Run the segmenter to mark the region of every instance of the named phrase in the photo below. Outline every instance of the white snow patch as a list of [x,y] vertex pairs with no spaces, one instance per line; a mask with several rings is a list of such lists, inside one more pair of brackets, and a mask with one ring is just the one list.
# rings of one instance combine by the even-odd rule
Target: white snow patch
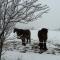
[[2,60],[4,59],[7,60],[60,60],[60,55],[56,55],[48,54],[44,54],[32,53],[20,53],[16,51],[9,51],[5,52],[6,53],[2,56]]

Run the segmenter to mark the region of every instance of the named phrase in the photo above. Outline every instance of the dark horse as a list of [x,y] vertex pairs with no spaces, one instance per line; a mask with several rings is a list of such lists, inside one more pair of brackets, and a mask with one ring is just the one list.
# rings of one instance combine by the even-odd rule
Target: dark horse
[[26,40],[28,44],[29,43],[31,42],[30,36],[31,36],[30,30],[28,29],[25,30],[23,29],[14,28],[14,34],[16,32],[18,37],[16,38],[20,38],[22,41],[22,45],[26,46],[24,45],[26,45]]
[[39,42],[40,50],[42,50],[46,51],[47,49],[46,43],[47,39],[47,37],[48,29],[44,28],[42,28],[42,29],[38,31],[38,36],[39,40],[40,44]]
[[17,38],[21,36],[23,33],[23,29],[14,28],[13,32],[15,33],[15,31],[18,37]]

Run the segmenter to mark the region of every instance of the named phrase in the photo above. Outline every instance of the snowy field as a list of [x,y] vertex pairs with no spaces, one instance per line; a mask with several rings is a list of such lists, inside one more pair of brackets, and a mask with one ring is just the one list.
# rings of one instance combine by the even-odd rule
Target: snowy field
[[[48,35],[47,44],[48,50],[45,52],[41,54],[40,55],[39,51],[38,42],[39,44],[38,35],[37,37],[38,30],[31,30],[31,44],[27,44],[24,48],[24,46],[22,46],[21,41],[21,39],[17,39],[16,36],[17,38],[16,33],[14,33],[12,32],[9,37],[8,37],[4,43],[2,55],[2,60],[46,60],[50,59],[51,60],[60,60],[60,31],[48,31]],[[34,47],[37,46],[37,48]],[[32,47],[33,47],[33,48],[32,49]]]

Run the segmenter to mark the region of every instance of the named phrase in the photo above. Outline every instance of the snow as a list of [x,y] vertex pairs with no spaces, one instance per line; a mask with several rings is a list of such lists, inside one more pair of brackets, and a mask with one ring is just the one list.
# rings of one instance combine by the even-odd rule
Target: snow
[[20,57],[21,53],[20,55],[19,52],[15,51],[9,51],[5,52],[5,53],[2,58],[2,60],[5,60],[3,59],[8,60],[16,60]]
[[[9,51],[5,52],[5,53],[2,58],[2,60],[4,59],[7,60],[60,60],[60,55],[56,55],[48,54],[43,54],[31,53],[22,53],[15,51]],[[4,57],[4,58],[3,59],[3,57]]]
[[[35,44],[37,45],[39,42],[37,34],[38,34],[38,30],[31,30],[31,44],[27,44],[26,47],[25,47],[21,45],[21,39],[18,39],[16,38],[18,36],[16,35],[17,34],[12,32],[9,37],[6,39],[6,41],[3,43],[8,45],[4,45],[6,47],[7,50],[4,50],[4,48],[3,48],[3,52],[2,52],[2,60],[60,60],[60,31],[52,31],[50,30],[48,31],[47,47],[48,47],[48,50],[47,51],[41,54],[35,51],[35,49],[31,50],[31,47],[36,45]],[[23,52],[25,49],[26,48],[27,52],[26,53]],[[7,46],[7,47],[6,46]],[[8,48],[8,49],[7,48]],[[39,50],[38,51],[39,51]]]
[[49,31],[48,34],[48,40],[52,41],[52,43],[56,44],[60,44],[60,31]]

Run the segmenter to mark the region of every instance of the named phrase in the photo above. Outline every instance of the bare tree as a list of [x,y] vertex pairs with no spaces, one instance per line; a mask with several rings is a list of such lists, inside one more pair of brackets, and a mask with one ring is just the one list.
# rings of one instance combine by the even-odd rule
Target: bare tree
[[[27,22],[27,23],[31,21],[37,20],[37,18],[40,18],[43,14],[48,12],[49,8],[47,5],[42,5],[41,3],[37,4],[35,3],[39,1],[37,0],[25,1],[21,2],[20,0],[0,0],[0,60],[1,60],[1,55],[3,44],[3,43],[5,40],[7,35],[11,33],[10,32],[13,28],[16,22],[20,22],[24,23]],[[36,12],[39,12],[37,15]]]

